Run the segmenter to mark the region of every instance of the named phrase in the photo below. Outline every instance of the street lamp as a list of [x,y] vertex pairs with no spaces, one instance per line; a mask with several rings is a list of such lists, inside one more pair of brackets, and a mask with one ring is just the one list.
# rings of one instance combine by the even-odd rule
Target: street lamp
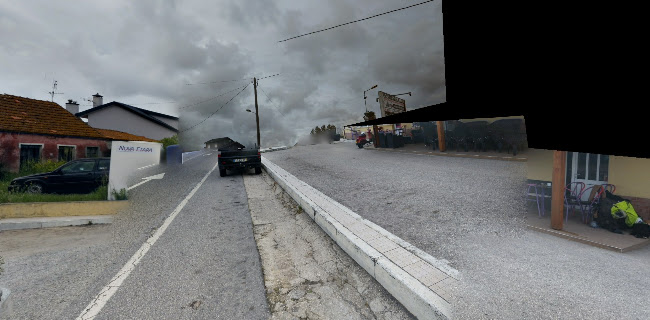
[[259,123],[259,119],[256,112],[251,111],[250,109],[246,109],[246,111],[252,113],[256,115],[257,129],[258,149],[260,146],[259,147],[260,140],[260,134]]

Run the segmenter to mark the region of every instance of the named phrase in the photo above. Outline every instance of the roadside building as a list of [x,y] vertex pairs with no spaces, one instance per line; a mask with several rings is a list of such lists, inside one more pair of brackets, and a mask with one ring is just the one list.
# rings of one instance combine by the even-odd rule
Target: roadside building
[[98,94],[93,95],[93,108],[80,112],[76,113],[76,116],[87,119],[90,126],[94,128],[101,129],[115,130],[155,140],[160,140],[178,134],[179,119],[176,117],[140,108],[114,101],[109,103],[103,104],[103,97]]
[[[567,152],[565,175],[566,184],[577,182],[585,183],[586,188],[606,184],[612,184],[615,188],[615,194],[630,200],[635,210],[644,221],[650,221],[650,169],[650,159],[575,152]],[[527,178],[529,183],[548,184],[552,182],[553,168],[553,151],[542,149],[529,149]],[[591,192],[584,192],[582,199],[587,201]]]
[[233,140],[228,137],[221,137],[223,138],[218,138],[207,141],[204,143],[206,149],[212,149],[216,150],[220,149],[241,148],[245,148],[245,146]]
[[115,130],[101,129],[95,129],[74,115],[78,110],[78,104],[70,99],[64,108],[53,102],[39,100],[5,94],[0,96],[0,170],[15,172],[19,171],[20,167],[31,161],[52,160],[57,161],[61,160],[68,161],[81,158],[110,157],[112,141],[138,141],[159,142],[149,138]]
[[109,152],[108,138],[78,118],[56,103],[17,96],[2,94],[0,98],[0,163],[5,171],[18,172],[21,166],[30,161],[38,161],[47,159],[68,161],[79,158],[94,157],[101,157]]

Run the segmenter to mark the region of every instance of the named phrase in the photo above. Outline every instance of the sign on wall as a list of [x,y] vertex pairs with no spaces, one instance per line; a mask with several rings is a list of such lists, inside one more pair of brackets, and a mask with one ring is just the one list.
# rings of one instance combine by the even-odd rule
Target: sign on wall
[[125,196],[130,178],[139,168],[160,163],[162,144],[150,142],[134,142],[114,141],[112,145],[108,190],[108,200],[117,200],[113,191],[119,194],[122,189]]
[[379,100],[381,112],[381,117],[383,117],[399,113],[406,111],[405,100],[381,91],[379,91]]

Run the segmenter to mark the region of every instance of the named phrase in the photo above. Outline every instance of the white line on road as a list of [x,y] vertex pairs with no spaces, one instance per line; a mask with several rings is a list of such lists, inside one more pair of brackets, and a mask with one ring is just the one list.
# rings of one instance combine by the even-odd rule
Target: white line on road
[[82,312],[76,320],[94,319],[99,313],[105,305],[120,287],[124,281],[130,274],[145,255],[165,231],[177,215],[184,207],[202,185],[208,177],[217,167],[218,162],[203,178],[180,204],[176,208],[165,221],[162,226],[158,229],[152,237],[148,239],[113,278],[88,305]]
[[148,177],[143,178],[141,179],[145,180],[137,184],[127,188],[127,191],[132,189],[145,183],[151,180],[158,180],[163,178],[164,177],[164,173],[162,173],[160,174]]
[[152,164],[147,166],[145,166],[137,169],[139,170],[150,167],[157,165],[159,164]]

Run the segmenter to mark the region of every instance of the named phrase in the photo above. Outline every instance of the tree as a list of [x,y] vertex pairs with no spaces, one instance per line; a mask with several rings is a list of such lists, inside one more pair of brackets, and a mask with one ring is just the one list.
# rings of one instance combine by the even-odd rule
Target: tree
[[160,141],[163,145],[163,150],[166,150],[167,147],[171,145],[178,145],[179,143],[178,135],[174,135],[174,136],[161,139]]

